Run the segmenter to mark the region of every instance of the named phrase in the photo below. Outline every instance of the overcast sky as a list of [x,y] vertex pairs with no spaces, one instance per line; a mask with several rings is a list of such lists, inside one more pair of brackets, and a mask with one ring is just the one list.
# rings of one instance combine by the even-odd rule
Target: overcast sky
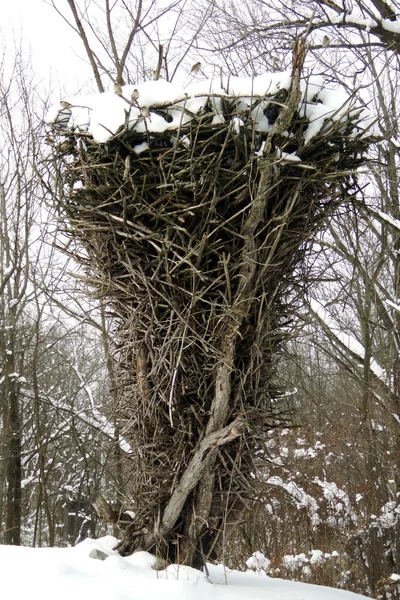
[[[2,17],[0,26],[3,38],[0,43],[5,45],[5,57],[12,57],[14,45],[19,45],[19,39],[22,39],[23,47],[27,54],[31,49],[33,63],[36,73],[40,79],[45,79],[51,74],[54,88],[58,85],[67,87],[74,93],[87,79],[92,77],[90,69],[82,58],[80,41],[74,32],[45,0],[9,0],[2,3],[1,13]],[[61,1],[56,2],[68,9],[66,0]]]

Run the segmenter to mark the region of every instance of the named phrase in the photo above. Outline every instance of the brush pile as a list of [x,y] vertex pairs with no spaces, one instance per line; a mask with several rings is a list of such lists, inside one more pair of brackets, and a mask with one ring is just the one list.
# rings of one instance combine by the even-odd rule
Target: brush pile
[[[118,422],[133,448],[126,490],[135,511],[135,523],[128,528],[121,552],[127,554],[135,548],[154,548],[174,560],[195,564],[199,552],[203,558],[219,548],[223,523],[233,523],[244,506],[250,508],[255,474],[265,456],[265,431],[279,420],[278,394],[273,382],[276,362],[291,323],[296,302],[294,287],[301,274],[308,242],[332,212],[358,190],[355,174],[374,135],[366,114],[350,100],[337,102],[337,92],[328,92],[318,78],[300,79],[301,68],[294,65],[292,74],[266,75],[254,80],[237,80],[223,91],[211,87],[189,93],[169,89],[165,81],[128,87],[98,108],[100,100],[68,101],[55,108],[49,117],[56,137],[55,154],[67,191],[58,201],[69,231],[85,248],[89,282],[114,318],[116,379],[119,397]],[[110,102],[119,107],[119,116],[111,118],[103,107]]]

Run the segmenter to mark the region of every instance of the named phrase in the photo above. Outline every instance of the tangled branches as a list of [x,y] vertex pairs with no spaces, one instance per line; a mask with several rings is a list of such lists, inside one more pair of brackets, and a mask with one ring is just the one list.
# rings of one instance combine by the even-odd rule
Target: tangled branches
[[[119,400],[118,419],[134,450],[128,486],[135,512],[135,537],[126,536],[119,551],[126,554],[137,548],[154,549],[176,561],[197,564],[216,550],[243,508],[250,506],[258,458],[263,456],[265,431],[280,419],[273,382],[275,366],[293,315],[293,287],[309,241],[328,216],[358,188],[354,173],[361,164],[370,140],[364,130],[357,133],[358,112],[349,110],[345,118],[328,118],[315,137],[305,135],[312,123],[299,109],[299,77],[289,90],[282,90],[269,100],[267,111],[271,126],[265,133],[254,128],[254,106],[263,99],[256,99],[247,112],[237,113],[237,98],[222,98],[217,113],[211,96],[204,109],[175,131],[140,132],[124,127],[105,144],[94,143],[89,134],[64,133],[65,140],[58,145],[57,157],[64,181],[69,184],[69,193],[60,199],[60,207],[68,219],[68,230],[84,245],[91,274],[90,281],[115,318],[115,349]],[[170,107],[161,104],[157,111],[167,118]]]

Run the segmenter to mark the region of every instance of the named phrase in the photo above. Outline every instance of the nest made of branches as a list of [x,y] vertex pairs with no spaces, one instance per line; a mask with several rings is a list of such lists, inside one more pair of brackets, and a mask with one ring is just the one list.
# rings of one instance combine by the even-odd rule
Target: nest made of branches
[[[225,423],[239,413],[246,416],[247,434],[219,450],[217,461],[220,467],[214,499],[216,507],[229,491],[232,511],[249,490],[257,456],[265,458],[264,433],[279,417],[278,391],[274,388],[274,369],[293,316],[296,299],[293,292],[309,241],[328,216],[342,203],[358,191],[355,172],[363,164],[371,136],[357,127],[358,112],[350,109],[346,119],[328,118],[318,134],[306,143],[304,137],[310,122],[295,110],[285,131],[258,132],[251,118],[253,107],[238,116],[236,99],[223,98],[217,119],[211,97],[205,109],[177,131],[139,133],[124,127],[104,145],[94,142],[89,134],[64,131],[55,151],[68,191],[58,202],[68,221],[65,228],[85,246],[89,282],[115,319],[115,341],[114,352],[119,403],[118,415],[123,433],[133,447],[132,474],[127,489],[135,500],[138,519],[145,523],[166,505],[197,444],[204,436],[212,418],[217,366],[226,359],[227,340],[234,338],[229,409],[223,417]],[[289,98],[284,89],[269,99],[269,122],[279,119],[280,108]],[[164,105],[157,109],[167,120],[169,107]]]

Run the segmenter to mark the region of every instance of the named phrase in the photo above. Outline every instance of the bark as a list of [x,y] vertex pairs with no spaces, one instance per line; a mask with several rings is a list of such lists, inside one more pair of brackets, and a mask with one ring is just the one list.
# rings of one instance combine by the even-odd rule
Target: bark
[[5,369],[5,380],[4,391],[7,414],[6,425],[5,429],[6,433],[6,447],[7,445],[6,468],[7,489],[6,498],[6,513],[4,539],[4,543],[10,545],[20,545],[21,541],[21,475],[22,471],[21,460],[21,432],[20,413],[17,383],[14,377],[10,377],[14,371],[14,354],[11,354],[6,362]]

